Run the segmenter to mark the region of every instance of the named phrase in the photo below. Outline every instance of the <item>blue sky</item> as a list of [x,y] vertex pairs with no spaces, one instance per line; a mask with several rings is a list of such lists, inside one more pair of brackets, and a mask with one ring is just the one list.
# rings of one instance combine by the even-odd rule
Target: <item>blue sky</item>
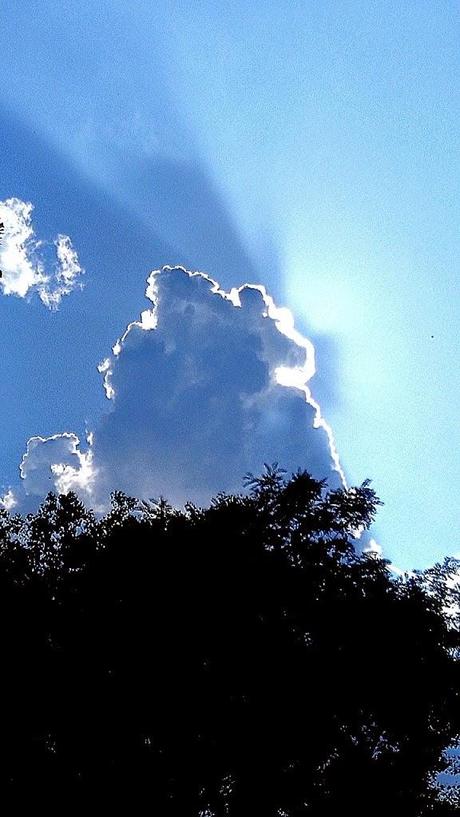
[[352,483],[370,476],[384,502],[375,531],[387,554],[403,567],[423,566],[447,553],[460,553],[456,513],[459,503],[458,357],[459,265],[459,7],[455,2],[289,2],[259,3],[109,2],[4,2],[0,11],[2,86],[0,112],[0,200],[13,196],[34,203],[33,222],[39,237],[70,236],[85,271],[85,287],[63,299],[58,312],[48,311],[37,299],[0,298],[1,377],[4,415],[0,435],[3,488],[18,481],[17,468],[30,437],[72,431],[80,437],[97,422],[106,403],[97,366],[129,323],[150,305],[143,296],[148,272],[167,263],[206,271],[226,288],[248,282],[264,284],[277,302],[291,308],[298,328],[316,344],[318,373],[310,386],[333,428],[343,464]]

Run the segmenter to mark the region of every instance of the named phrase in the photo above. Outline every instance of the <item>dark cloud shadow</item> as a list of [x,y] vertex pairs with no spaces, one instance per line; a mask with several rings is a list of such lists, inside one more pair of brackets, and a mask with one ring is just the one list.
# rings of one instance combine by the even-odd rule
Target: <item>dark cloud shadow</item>
[[171,262],[206,272],[225,288],[240,285],[246,281],[257,282],[262,281],[263,269],[251,258],[240,237],[235,223],[219,194],[203,163],[199,159],[175,160],[162,156],[152,158],[137,159],[124,166],[122,179],[124,187],[136,201],[138,208],[150,222],[162,237],[167,238],[175,249],[175,259]]
[[137,217],[111,200],[84,176],[55,148],[22,122],[6,107],[0,106],[0,199],[16,196],[34,203],[33,222],[40,237],[53,237],[60,232],[70,235],[86,270],[85,289],[64,300],[59,311],[51,314],[34,296],[29,303],[14,297],[0,297],[2,357],[0,368],[3,402],[2,414],[2,481],[17,480],[17,467],[23,452],[26,439],[34,434],[46,435],[67,429],[83,432],[86,419],[100,412],[104,402],[97,365],[130,320],[137,316],[143,304],[146,277],[151,268],[175,257],[175,251]]

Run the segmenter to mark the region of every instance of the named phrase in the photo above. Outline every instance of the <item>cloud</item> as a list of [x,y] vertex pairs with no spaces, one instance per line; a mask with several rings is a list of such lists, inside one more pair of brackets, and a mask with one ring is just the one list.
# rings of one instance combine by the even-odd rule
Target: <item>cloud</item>
[[0,508],[7,511],[11,511],[15,508],[17,504],[17,500],[14,493],[10,488],[0,499]]
[[92,452],[88,451],[84,453],[80,450],[80,439],[73,433],[66,432],[46,438],[37,436],[28,439],[27,447],[19,468],[25,492],[28,496],[35,496],[41,499],[50,491],[54,490],[60,493],[65,493],[72,489],[90,497],[94,484],[96,472],[92,464]]
[[376,558],[383,558],[383,549],[381,545],[372,537],[363,542],[362,552],[371,555]]
[[4,224],[0,244],[0,268],[2,272],[0,287],[4,295],[13,295],[23,298],[33,292],[37,292],[42,302],[50,309],[57,309],[63,296],[67,295],[77,287],[81,287],[80,276],[84,273],[69,237],[61,234],[51,243],[36,239],[31,217],[34,205],[16,198],[10,198],[0,202],[0,223]]
[[264,463],[277,461],[290,471],[302,466],[319,478],[327,477],[338,486],[344,479],[331,432],[307,386],[315,370],[313,346],[296,331],[290,311],[278,308],[262,287],[244,286],[226,293],[205,274],[167,267],[150,273],[146,293],[153,305],[128,327],[100,368],[110,408],[95,427],[84,452],[76,435],[68,433],[48,438],[35,437],[30,440],[20,468],[26,494],[41,496],[49,490],[75,490],[94,505],[104,504],[110,490],[119,489],[143,499],[164,495],[178,505],[189,499],[203,504],[219,491],[240,491],[245,472],[261,472]]

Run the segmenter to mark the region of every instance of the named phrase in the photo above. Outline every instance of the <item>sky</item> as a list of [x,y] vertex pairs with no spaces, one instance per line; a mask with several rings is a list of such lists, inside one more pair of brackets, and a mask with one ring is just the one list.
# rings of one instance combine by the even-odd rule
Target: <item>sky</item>
[[[68,2],[3,0],[0,9],[0,199],[9,228],[2,245],[0,311],[2,422],[0,426],[0,490],[16,492],[25,508],[50,487],[77,487],[97,504],[106,490],[115,486],[141,494],[164,493],[180,503],[189,490],[201,502],[211,490],[234,489],[247,467],[255,468],[267,457],[290,468],[305,467],[336,481],[329,427],[350,485],[369,477],[384,502],[373,533],[387,556],[403,568],[421,567],[460,551],[457,512],[460,497],[458,405],[460,401],[458,312],[460,300],[459,173],[460,10],[457,2],[357,2],[224,2]],[[241,305],[224,294],[247,283],[264,286],[276,307],[259,290],[242,290]],[[148,278],[165,265],[206,273],[208,278],[177,269]],[[312,350],[305,337],[315,346],[316,374],[311,376]],[[291,310],[294,325],[276,306]]]

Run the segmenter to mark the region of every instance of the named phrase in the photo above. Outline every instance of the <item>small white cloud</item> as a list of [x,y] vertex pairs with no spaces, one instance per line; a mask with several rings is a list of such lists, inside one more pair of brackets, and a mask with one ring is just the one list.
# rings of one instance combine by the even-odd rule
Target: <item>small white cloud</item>
[[71,490],[77,491],[87,499],[91,499],[93,487],[95,482],[96,472],[93,466],[91,449],[84,453],[80,449],[80,441],[76,434],[64,432],[47,438],[36,436],[28,440],[27,448],[20,465],[20,473],[23,481],[22,485],[26,495],[43,498],[50,490],[59,493],[66,493]]
[[0,498],[0,508],[1,508],[7,511],[10,511],[16,507],[18,503],[15,495],[11,488],[4,494],[4,496]]
[[57,309],[61,299],[77,287],[81,287],[80,276],[84,273],[69,237],[61,234],[52,242],[44,242],[36,238],[32,222],[33,205],[16,198],[10,198],[0,202],[0,221],[3,225],[3,234],[0,241],[0,268],[2,272],[0,287],[4,295],[13,295],[23,298],[33,292],[37,292],[42,302],[50,309]]

